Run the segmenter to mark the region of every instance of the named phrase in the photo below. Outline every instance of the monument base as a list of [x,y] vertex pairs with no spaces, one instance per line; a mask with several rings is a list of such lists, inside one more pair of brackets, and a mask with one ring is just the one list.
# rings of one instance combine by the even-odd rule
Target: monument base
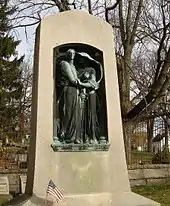
[[56,202],[46,201],[46,199],[34,196],[30,197],[29,198],[29,199],[23,201],[22,198],[16,202],[11,201],[9,204],[5,204],[5,206],[11,206],[9,205],[16,206],[160,206],[160,204],[152,200],[151,200],[139,195],[132,192],[117,193],[115,192],[114,194],[108,193],[89,194],[77,195],[70,195],[66,196],[58,203]]
[[64,143],[56,144],[54,141],[51,146],[52,147],[54,152],[77,152],[84,151],[82,152],[98,151],[108,151],[110,146],[110,144],[109,143],[93,144],[68,144]]

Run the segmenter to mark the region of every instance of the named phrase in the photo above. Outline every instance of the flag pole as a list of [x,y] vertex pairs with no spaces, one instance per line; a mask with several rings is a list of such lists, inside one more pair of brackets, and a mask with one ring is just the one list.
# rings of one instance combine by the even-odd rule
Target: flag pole
[[47,206],[47,194],[46,192],[45,201],[45,206]]
[[45,200],[45,206],[47,206],[47,191],[46,189]]

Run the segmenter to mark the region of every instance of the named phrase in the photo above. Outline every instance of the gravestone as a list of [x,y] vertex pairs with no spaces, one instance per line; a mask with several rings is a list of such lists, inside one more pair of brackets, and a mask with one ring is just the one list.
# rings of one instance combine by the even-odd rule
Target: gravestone
[[0,195],[9,195],[9,181],[7,176],[0,176]]
[[115,49],[112,27],[107,23],[83,11],[66,11],[56,15],[50,16],[43,20],[37,29],[35,47],[32,113],[32,129],[29,158],[28,159],[29,163],[26,190],[26,194],[31,195],[25,202],[10,203],[13,205],[22,205],[26,206],[37,205],[52,205],[50,202],[46,203],[45,198],[47,186],[50,179],[63,191],[64,197],[62,201],[53,205],[72,206],[142,206],[158,206],[159,204],[136,194],[132,193],[130,188],[125,157],[121,118],[118,81],[117,76]]
[[25,192],[26,183],[27,177],[26,175],[20,175],[20,182],[21,190],[21,194],[24,194]]

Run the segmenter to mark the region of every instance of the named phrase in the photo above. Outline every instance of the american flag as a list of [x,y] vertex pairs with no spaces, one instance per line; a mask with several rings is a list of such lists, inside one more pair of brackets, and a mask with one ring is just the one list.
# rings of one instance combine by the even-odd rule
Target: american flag
[[64,196],[60,189],[56,186],[52,180],[50,180],[47,188],[46,195],[49,196],[53,197],[57,202],[63,198]]

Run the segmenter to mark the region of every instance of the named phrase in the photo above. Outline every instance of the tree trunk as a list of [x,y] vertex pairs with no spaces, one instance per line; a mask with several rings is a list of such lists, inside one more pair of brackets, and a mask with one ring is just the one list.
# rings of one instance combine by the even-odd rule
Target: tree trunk
[[154,123],[154,119],[150,119],[148,120],[147,121],[147,151],[150,152],[152,151],[152,146],[153,132]]
[[119,83],[120,88],[120,92],[121,106],[122,116],[126,116],[126,114],[130,111],[131,107],[130,96],[130,73],[129,71],[131,67],[131,55],[132,51],[130,47],[129,49],[130,45],[125,51],[125,52],[122,63],[121,74],[121,84]]
[[[129,71],[131,64],[131,48],[129,47],[130,48],[126,49],[124,57],[121,57],[117,58],[117,65],[118,75],[119,87],[120,97],[121,109],[122,117],[126,115],[129,111],[131,109],[130,94],[130,75]],[[132,124],[130,120],[126,121],[123,120],[123,128],[124,140],[126,156],[127,164],[131,164],[131,144],[132,128]]]
[[92,5],[91,0],[88,0],[88,10],[89,14],[93,14],[92,11]]
[[131,140],[133,129],[132,122],[130,121],[123,121],[123,127],[124,143],[125,147],[126,159],[128,165],[129,165],[132,163],[132,159],[131,155],[132,157],[131,150]]

